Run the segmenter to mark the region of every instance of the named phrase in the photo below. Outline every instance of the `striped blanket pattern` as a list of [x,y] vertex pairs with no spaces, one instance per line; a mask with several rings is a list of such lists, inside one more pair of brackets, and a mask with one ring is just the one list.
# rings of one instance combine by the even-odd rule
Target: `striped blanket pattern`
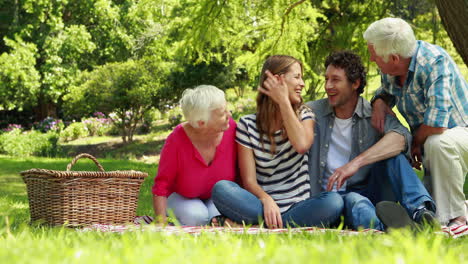
[[[149,225],[154,219],[150,216],[140,216],[134,219],[134,225],[110,225],[96,224],[80,229],[80,231],[87,232],[91,231],[120,233],[138,230],[157,232],[161,232],[167,234],[187,234],[198,235],[204,233],[223,233],[246,234],[254,235],[259,234],[299,233],[309,233],[316,234],[328,232],[332,232],[341,235],[346,236],[366,234],[385,234],[385,232],[373,229],[366,229],[358,231],[321,228],[313,227],[306,227],[283,229],[271,229],[252,227],[248,228],[238,227],[221,227],[199,226],[161,226]],[[436,233],[450,237],[457,238],[468,235],[468,225],[459,225],[450,227],[442,226],[441,231],[437,231]]]

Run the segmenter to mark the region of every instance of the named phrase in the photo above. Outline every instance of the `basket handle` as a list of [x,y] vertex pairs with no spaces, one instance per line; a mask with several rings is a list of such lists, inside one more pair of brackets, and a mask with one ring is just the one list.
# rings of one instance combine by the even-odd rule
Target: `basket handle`
[[67,171],[70,171],[72,168],[80,158],[88,158],[92,160],[96,165],[98,167],[99,171],[104,172],[104,168],[102,166],[97,160],[95,157],[87,153],[82,153],[78,155],[67,165]]

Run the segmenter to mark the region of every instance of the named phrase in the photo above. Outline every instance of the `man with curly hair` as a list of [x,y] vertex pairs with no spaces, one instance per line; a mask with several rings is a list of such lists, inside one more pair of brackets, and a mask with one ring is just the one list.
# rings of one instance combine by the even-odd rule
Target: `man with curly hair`
[[[316,114],[315,141],[309,152],[309,170],[312,195],[325,191],[336,191],[342,194],[345,204],[344,214],[346,225],[354,229],[371,227],[381,230],[390,227],[416,226],[425,222],[433,224],[435,220],[435,206],[432,199],[420,181],[403,153],[408,153],[411,140],[410,132],[392,115],[386,117],[383,134],[372,127],[371,120],[372,109],[370,103],[360,96],[366,84],[366,72],[359,56],[349,51],[341,51],[329,55],[325,62],[325,88],[328,98],[306,103]],[[387,198],[400,202],[403,208],[395,203],[384,202],[377,205],[377,213],[374,205]]]

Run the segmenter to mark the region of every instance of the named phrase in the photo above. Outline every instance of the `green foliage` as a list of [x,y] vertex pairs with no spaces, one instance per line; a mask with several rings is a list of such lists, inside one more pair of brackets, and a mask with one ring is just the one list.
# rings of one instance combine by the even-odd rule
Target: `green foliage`
[[42,133],[38,131],[33,130],[31,131],[23,132],[19,129],[14,129],[11,131],[0,135],[0,153],[18,157],[33,156],[53,157],[56,156],[59,150],[58,143],[59,136],[57,132],[51,131],[46,133]]
[[78,139],[83,137],[87,137],[89,134],[88,130],[85,125],[81,122],[73,122],[63,130],[60,134],[60,139],[65,142],[66,142]]
[[182,114],[178,113],[180,114],[172,114],[168,116],[168,122],[171,128],[173,128],[178,125],[182,122],[182,118],[183,118]]
[[231,112],[233,119],[237,121],[243,116],[246,115],[256,113],[256,103],[254,99],[251,99],[255,97],[253,96],[250,98],[241,98],[235,101],[230,103],[229,108],[230,109],[232,109]]
[[122,63],[112,63],[98,68],[94,71],[84,76],[85,80],[82,85],[73,87],[71,92],[66,98],[69,113],[77,113],[81,115],[98,111],[102,112],[110,116],[112,121],[120,130],[124,142],[128,141],[132,141],[134,132],[146,113],[153,107],[162,103],[164,101],[158,95],[158,91],[163,83],[164,69],[162,65],[158,65],[149,59],[145,60],[134,61],[130,60]]
[[37,52],[36,46],[30,43],[26,43],[19,38],[12,40],[5,38],[4,40],[7,46],[11,49],[10,53],[4,53],[0,55],[0,110],[7,109],[5,110],[15,109],[21,109],[25,106],[33,104],[36,98],[40,84],[39,80],[40,80],[39,72],[35,68],[36,61],[35,57]]
[[106,118],[90,117],[89,118],[83,119],[82,122],[84,125],[89,134],[89,136],[102,136],[108,134],[109,132],[112,128],[111,120]]
[[[433,1],[403,0],[394,1],[310,0],[232,0],[228,1],[198,0],[152,0],[130,1],[92,0],[57,1],[45,0],[23,0],[19,1],[0,1],[0,35],[4,36],[4,43],[0,43],[0,99],[0,108],[20,110],[24,113],[34,113],[35,120],[57,115],[62,119],[70,113],[71,98],[92,86],[101,87],[113,82],[121,74],[119,85],[126,83],[141,90],[131,89],[145,97],[151,97],[152,106],[164,112],[166,104],[171,105],[177,102],[183,90],[201,84],[212,84],[224,90],[233,88],[239,98],[257,86],[260,68],[267,55],[288,53],[304,62],[305,90],[305,100],[318,99],[324,95],[323,86],[324,59],[333,50],[350,49],[362,56],[371,76],[377,75],[376,67],[370,62],[362,34],[370,23],[385,16],[400,16],[413,24],[418,37],[438,44],[447,49],[459,64],[463,73],[468,74],[468,70],[454,50],[443,28]],[[79,119],[92,113],[99,106],[84,101],[72,118]],[[115,111],[123,121],[129,106],[122,106]],[[98,77],[114,75],[113,80],[102,79],[103,85],[95,81]],[[123,138],[131,137],[131,129],[127,128]],[[119,125],[122,132],[125,121]],[[113,98],[106,101],[121,102]]]
[[46,38],[43,48],[44,50],[44,57],[43,55],[44,64],[42,64],[40,69],[43,75],[42,82],[42,93],[51,101],[55,103],[66,93],[69,86],[76,80],[82,69],[87,68],[87,56],[96,48],[91,39],[92,37],[83,25],[79,26],[75,25],[71,25],[52,34]]
[[35,122],[33,125],[34,129],[38,130],[42,132],[46,132],[50,131],[59,132],[64,128],[64,124],[61,119],[57,119],[50,117],[48,117],[43,120],[39,122]]

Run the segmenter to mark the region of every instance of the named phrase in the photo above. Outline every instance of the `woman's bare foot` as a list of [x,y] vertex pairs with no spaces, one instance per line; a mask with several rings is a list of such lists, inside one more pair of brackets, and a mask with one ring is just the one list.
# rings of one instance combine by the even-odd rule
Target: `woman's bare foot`
[[257,225],[245,226],[247,225],[237,223],[230,219],[224,216],[220,216],[213,217],[211,221],[211,226],[216,227],[224,227],[235,228],[254,227],[258,227]]

